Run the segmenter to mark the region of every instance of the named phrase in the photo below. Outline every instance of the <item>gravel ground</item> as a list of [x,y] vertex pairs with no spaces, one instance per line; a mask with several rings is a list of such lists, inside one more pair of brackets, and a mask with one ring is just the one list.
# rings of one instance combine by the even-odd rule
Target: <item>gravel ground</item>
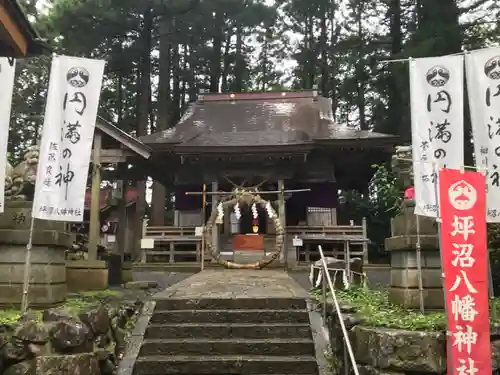
[[[193,275],[191,272],[134,272],[133,275],[135,281],[154,281],[158,282],[161,289],[167,288]],[[387,288],[390,282],[390,272],[388,268],[372,268],[367,270],[368,284],[370,288]],[[293,272],[290,274],[298,284],[302,286],[305,290],[310,290],[309,272]]]
[[[387,288],[390,283],[390,272],[388,268],[384,269],[385,268],[377,269],[373,268],[366,271],[368,279],[368,284],[369,288],[377,289],[382,288]],[[311,286],[309,279],[309,272],[293,272],[289,275],[291,275],[297,283],[307,290],[309,290]]]
[[159,289],[165,289],[185,279],[193,274],[192,272],[187,273],[181,272],[134,272],[133,275],[134,281],[155,281],[159,283]]

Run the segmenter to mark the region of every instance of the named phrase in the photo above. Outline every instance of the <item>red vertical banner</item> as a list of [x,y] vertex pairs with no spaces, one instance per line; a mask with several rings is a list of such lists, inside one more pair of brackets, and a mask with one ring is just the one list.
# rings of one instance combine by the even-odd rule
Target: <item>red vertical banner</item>
[[486,191],[485,178],[481,173],[448,169],[440,169],[439,174],[439,210],[441,221],[441,245],[448,326],[448,374],[459,375],[488,375],[492,374],[488,297],[488,262],[486,222]]

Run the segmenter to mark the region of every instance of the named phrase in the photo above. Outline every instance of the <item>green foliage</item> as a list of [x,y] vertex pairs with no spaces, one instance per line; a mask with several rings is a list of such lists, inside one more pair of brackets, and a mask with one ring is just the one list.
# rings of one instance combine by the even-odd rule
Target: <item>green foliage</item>
[[[359,288],[361,289],[340,290],[335,292],[337,297],[343,304],[355,307],[363,325],[373,327],[381,327],[399,329],[423,331],[439,331],[446,329],[446,323],[445,314],[441,312],[433,312],[422,314],[420,312],[407,309],[389,302],[387,291],[378,291]],[[492,319],[493,309],[500,310],[500,299],[495,299],[490,306],[490,319],[493,324],[500,324],[500,320],[498,316]],[[313,297],[319,300],[321,297],[321,291],[312,291]]]
[[[93,306],[96,306],[118,300],[122,297],[122,293],[118,291],[106,290],[107,291],[88,292],[84,292],[70,295],[64,303],[58,307],[66,311],[72,315],[76,316],[81,312]],[[12,308],[0,311],[0,324],[15,324],[21,317],[21,312],[17,309]],[[37,310],[32,310],[40,320],[43,311]]]
[[362,194],[357,191],[353,191],[347,192],[346,197],[350,215],[358,221],[363,217],[367,217],[368,235],[371,242],[369,249],[374,254],[384,252],[384,244],[385,238],[390,237],[390,221],[399,211],[403,196],[403,188],[399,182],[395,174],[383,165],[374,165],[375,172],[369,183],[368,190],[368,194]]

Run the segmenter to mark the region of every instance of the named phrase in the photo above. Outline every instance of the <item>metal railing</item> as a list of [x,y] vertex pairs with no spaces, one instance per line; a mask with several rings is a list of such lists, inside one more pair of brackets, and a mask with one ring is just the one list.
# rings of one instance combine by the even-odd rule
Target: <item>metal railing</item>
[[359,373],[352,347],[342,314],[336,295],[324,254],[321,246],[317,246],[321,257],[321,270],[320,270],[322,278],[322,315],[324,325],[327,321],[327,302],[328,296],[327,289],[329,288],[333,301],[335,309],[342,332],[344,345],[344,369],[345,375],[350,375],[350,369],[348,365],[349,361],[355,375],[359,375]]

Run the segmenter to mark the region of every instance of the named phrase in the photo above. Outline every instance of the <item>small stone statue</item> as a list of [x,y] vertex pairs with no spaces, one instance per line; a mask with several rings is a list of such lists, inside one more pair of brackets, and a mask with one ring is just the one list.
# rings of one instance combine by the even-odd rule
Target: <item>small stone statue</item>
[[414,185],[414,181],[413,171],[412,150],[412,145],[409,146],[396,146],[395,154],[392,157],[392,168],[393,172],[397,175],[400,181],[406,189]]
[[[414,184],[413,163],[412,156],[412,145],[408,146],[396,146],[395,154],[392,156],[392,160],[391,164],[393,172],[398,176],[398,180],[402,183],[403,187],[406,189],[412,188]],[[405,197],[402,204],[403,209],[405,207],[409,208],[414,207],[414,199],[412,198]]]
[[24,156],[24,160],[13,168],[9,163],[6,168],[5,187],[5,195],[6,199],[17,200],[32,200],[34,193],[34,187],[36,180],[36,175],[38,166],[39,150],[39,146],[30,146]]

